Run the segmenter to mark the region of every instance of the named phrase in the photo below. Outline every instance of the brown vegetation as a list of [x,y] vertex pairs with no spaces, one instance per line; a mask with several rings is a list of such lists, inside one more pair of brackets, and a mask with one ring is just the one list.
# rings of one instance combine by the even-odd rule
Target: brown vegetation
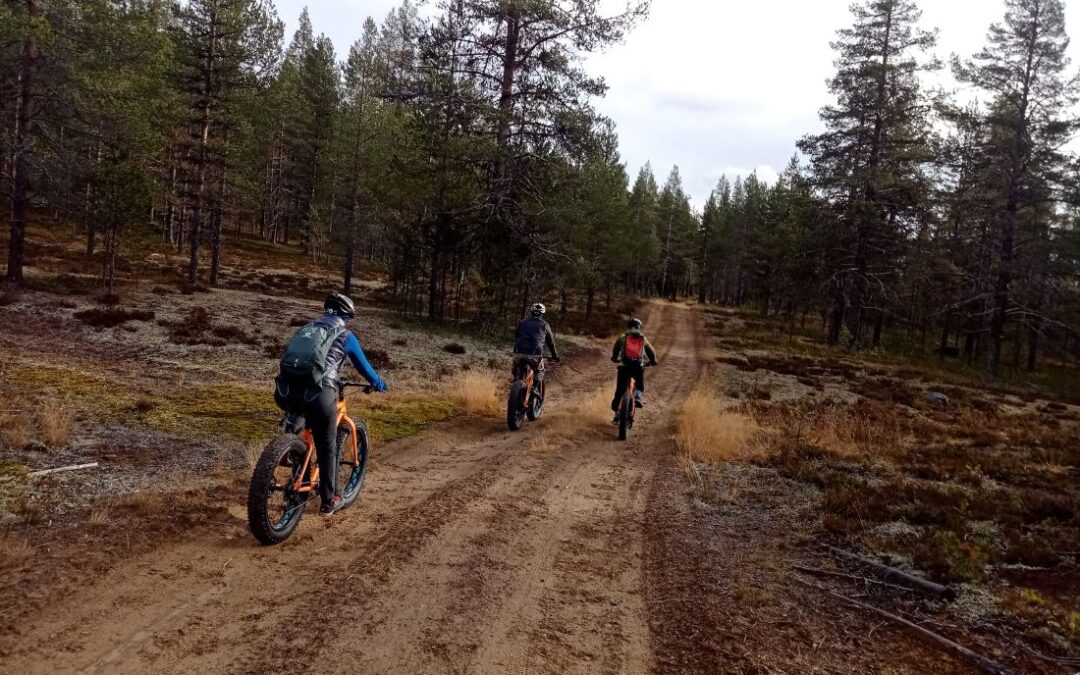
[[110,328],[118,326],[130,321],[152,321],[155,317],[155,313],[147,310],[138,310],[113,307],[93,308],[76,312],[74,316],[86,325],[97,328]]
[[698,386],[686,397],[679,420],[676,436],[677,445],[685,456],[700,462],[716,462],[728,460],[745,460],[755,456],[760,429],[747,414],[723,410],[719,398],[706,386]]
[[54,401],[50,400],[46,405],[39,418],[39,425],[41,440],[48,446],[52,448],[59,448],[66,447],[70,442],[74,426],[74,420],[70,411],[59,405]]
[[[1053,597],[1052,590],[1076,572],[1067,552],[1080,550],[1080,489],[1075,478],[1080,470],[1080,427],[1072,418],[1075,409],[1060,401],[1022,402],[1032,395],[1013,397],[1014,384],[995,385],[989,392],[984,380],[907,365],[896,369],[870,355],[841,360],[825,351],[811,356],[776,345],[766,356],[759,351],[770,344],[763,328],[751,354],[742,353],[738,323],[727,321],[720,345],[733,350],[717,360],[743,372],[770,372],[774,390],[785,390],[796,383],[812,387],[810,392],[773,401],[752,400],[758,379],[744,379],[738,398],[749,399],[734,410],[765,430],[757,463],[821,490],[820,525],[822,535],[844,545],[890,555],[937,581],[974,583],[1001,597],[1009,597],[1011,564],[1044,570],[1025,581],[1033,597]],[[1080,649],[1080,642],[1069,636],[1069,604],[1058,600],[1020,614],[1005,600],[1001,602],[1002,621],[1018,621],[1024,633],[1052,653]],[[933,404],[925,395],[928,390],[948,395],[947,405]],[[710,461],[729,459],[729,453],[721,449]],[[699,470],[694,484],[703,483]],[[697,493],[709,492],[698,484]]]
[[503,408],[503,384],[494,374],[486,372],[470,371],[453,380],[450,385],[451,397],[459,403],[463,414],[467,415],[490,416],[498,416]]

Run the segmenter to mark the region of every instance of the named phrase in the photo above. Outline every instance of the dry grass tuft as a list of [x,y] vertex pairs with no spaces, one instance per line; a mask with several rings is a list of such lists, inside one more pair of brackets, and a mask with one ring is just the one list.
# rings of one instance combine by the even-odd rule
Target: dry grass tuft
[[609,425],[612,417],[611,403],[612,389],[606,386],[597,389],[582,398],[575,411],[574,418],[588,425],[598,424],[603,425]]
[[720,399],[701,384],[693,390],[684,403],[676,435],[676,442],[681,451],[692,460],[703,462],[715,462],[752,459],[757,456],[757,440],[761,429],[745,414],[723,410]]
[[50,402],[41,414],[39,420],[41,439],[46,445],[52,448],[59,448],[66,447],[70,442],[74,426],[74,419],[70,412],[54,402]]
[[0,569],[14,571],[28,566],[34,558],[35,552],[33,546],[23,539],[10,533],[0,533]]
[[239,447],[240,456],[248,467],[253,468],[261,456],[264,449],[264,445],[256,442],[249,442]]
[[18,449],[26,446],[33,440],[30,428],[24,417],[10,416],[5,416],[0,419],[0,447],[5,447]]
[[112,520],[112,514],[108,504],[104,504],[94,509],[93,509],[87,518],[86,522],[91,525],[100,526],[109,524]]
[[492,373],[471,371],[463,373],[461,377],[452,383],[449,395],[461,405],[462,413],[466,415],[491,416],[498,416],[503,410],[503,394],[502,389],[503,383]]

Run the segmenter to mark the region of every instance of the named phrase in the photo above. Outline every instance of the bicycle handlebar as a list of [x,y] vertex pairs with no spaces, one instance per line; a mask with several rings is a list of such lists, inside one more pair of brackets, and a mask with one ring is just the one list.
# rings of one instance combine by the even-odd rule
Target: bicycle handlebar
[[339,383],[343,391],[345,388],[361,388],[363,393],[370,394],[374,392],[374,387],[369,384],[341,380]]

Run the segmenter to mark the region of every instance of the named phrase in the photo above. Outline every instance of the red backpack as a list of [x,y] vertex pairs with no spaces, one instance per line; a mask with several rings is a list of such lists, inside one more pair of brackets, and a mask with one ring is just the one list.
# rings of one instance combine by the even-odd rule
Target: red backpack
[[642,359],[644,352],[645,336],[628,334],[626,337],[623,352],[623,358],[629,360],[638,360]]

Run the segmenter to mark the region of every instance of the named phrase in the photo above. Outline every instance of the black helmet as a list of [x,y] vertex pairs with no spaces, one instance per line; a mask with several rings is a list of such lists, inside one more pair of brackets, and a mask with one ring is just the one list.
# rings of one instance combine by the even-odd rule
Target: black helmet
[[628,328],[632,330],[638,330],[642,328],[643,324],[641,320],[637,318],[631,318],[628,322]]
[[355,307],[353,301],[345,295],[338,293],[332,293],[325,298],[324,307],[327,312],[345,318],[351,318],[355,317]]
[[544,304],[540,303],[535,303],[530,310],[532,316],[537,317],[543,316],[546,312],[546,308]]

